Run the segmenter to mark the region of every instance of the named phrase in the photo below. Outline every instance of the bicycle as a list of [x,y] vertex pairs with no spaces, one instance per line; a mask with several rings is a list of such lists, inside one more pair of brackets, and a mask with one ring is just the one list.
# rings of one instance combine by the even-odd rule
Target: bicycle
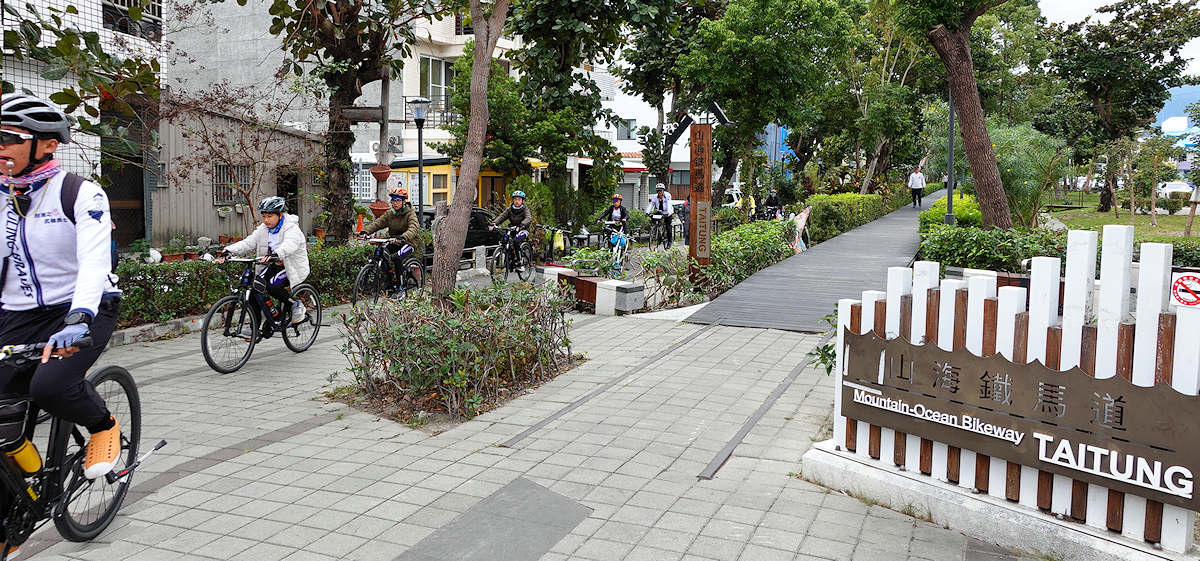
[[670,249],[670,232],[669,230],[672,226],[671,221],[672,215],[666,215],[658,212],[647,214],[651,219],[650,244],[650,249],[654,250],[660,247],[665,250]]
[[567,252],[570,242],[569,232],[566,230],[548,226],[542,226],[543,230],[550,232],[549,237],[544,254],[544,261],[551,262],[560,257],[564,256]]
[[[135,381],[127,370],[119,366],[106,366],[88,376],[87,380],[104,400],[121,427],[121,453],[125,463],[102,477],[90,481],[83,475],[86,450],[86,431],[81,427],[40,410],[28,396],[14,396],[0,400],[0,448],[17,451],[8,453],[12,461],[0,461],[0,482],[11,501],[4,512],[0,512],[4,523],[2,535],[5,546],[0,552],[0,561],[8,558],[7,548],[20,545],[51,519],[61,536],[69,541],[80,542],[93,539],[107,528],[123,504],[134,472],[149,455],[166,445],[166,441],[161,441],[141,458],[137,457],[141,433],[141,405]],[[0,364],[23,368],[40,361],[45,343],[7,346],[0,348]],[[44,461],[33,442],[37,427],[48,420],[50,424]]]
[[510,272],[515,272],[521,281],[527,281],[532,277],[534,260],[532,247],[527,238],[529,233],[514,226],[507,229],[501,239],[499,245],[495,251],[493,263],[493,274],[503,273],[503,278],[506,282]]
[[[255,273],[256,258],[230,258],[226,261],[246,263],[246,268],[231,293],[214,303],[205,316],[201,332],[201,346],[206,363],[217,372],[231,373],[243,367],[248,361],[257,343],[273,334],[275,326],[266,324],[274,313],[265,286]],[[291,298],[303,304],[307,315],[299,321],[292,323],[290,318],[284,319],[288,324],[281,327],[284,344],[295,353],[307,351],[316,340],[321,325],[322,309],[317,291],[310,284],[300,283],[292,289]]]
[[630,266],[630,248],[631,236],[618,226],[622,223],[617,221],[606,221],[604,230],[606,242],[610,248],[612,256],[611,277],[618,278],[625,272],[632,272]]
[[[352,306],[358,306],[360,299],[366,307],[374,306],[382,294],[389,293],[392,298],[403,299],[409,291],[421,289],[425,283],[425,270],[418,257],[414,255],[415,249],[412,245],[388,238],[371,238],[366,241],[375,246],[375,250],[368,262],[361,268],[356,277],[353,289],[351,302]],[[400,279],[396,279],[396,274],[392,255],[398,252],[401,263]]]

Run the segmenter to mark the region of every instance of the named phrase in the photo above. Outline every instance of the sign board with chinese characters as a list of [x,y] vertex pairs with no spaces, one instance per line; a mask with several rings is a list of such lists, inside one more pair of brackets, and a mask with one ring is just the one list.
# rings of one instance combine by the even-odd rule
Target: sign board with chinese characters
[[1200,509],[1194,490],[1194,476],[1200,468],[1200,415],[1196,415],[1197,397],[1182,394],[1167,386],[1138,387],[1121,378],[1096,379],[1077,368],[1062,373],[1037,363],[1015,364],[999,356],[980,357],[965,351],[950,352],[931,345],[918,346],[901,339],[882,340],[871,334],[845,333],[845,375],[842,381],[842,415],[856,419],[1094,484],[1194,510]]
[[708,124],[692,124],[690,130],[690,160],[689,164],[690,214],[688,223],[689,233],[689,257],[693,259],[701,266],[709,264],[711,237],[711,221],[710,211],[711,207],[712,151],[712,126]]

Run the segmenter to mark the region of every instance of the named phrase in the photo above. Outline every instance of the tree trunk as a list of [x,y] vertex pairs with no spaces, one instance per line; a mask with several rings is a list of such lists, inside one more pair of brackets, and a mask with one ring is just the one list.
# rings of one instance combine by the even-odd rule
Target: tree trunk
[[725,192],[733,178],[737,168],[737,160],[736,155],[733,150],[726,150],[724,156],[722,163],[722,171],[717,181],[713,183],[712,190],[712,203],[715,208],[719,208],[723,202]]
[[1083,193],[1091,193],[1091,188],[1093,177],[1094,171],[1095,157],[1090,159],[1088,169],[1087,178],[1083,187]]
[[354,224],[354,199],[351,189],[351,177],[352,167],[350,153],[354,140],[350,121],[342,116],[342,109],[353,105],[356,97],[353,88],[343,85],[334,88],[334,92],[330,99],[328,128],[325,145],[327,167],[326,172],[326,207],[330,214],[325,239],[327,243],[337,244],[346,241],[351,234]]
[[471,0],[471,13],[475,31],[474,58],[470,89],[471,111],[465,145],[450,211],[439,226],[439,231],[434,242],[434,262],[431,274],[431,289],[434,296],[445,297],[454,289],[459,261],[464,247],[467,230],[474,201],[482,158],[483,147],[489,116],[487,92],[490,75],[492,55],[502,30],[510,0],[497,0],[492,8],[492,12],[485,20],[481,0]]
[[947,75],[959,119],[960,131],[970,166],[984,226],[1007,229],[1013,226],[1006,197],[998,170],[996,156],[987,130],[974,71],[969,42],[971,20],[954,32],[940,25],[934,28],[929,34],[929,38],[947,70]]
[[867,194],[870,186],[870,182],[873,178],[879,162],[880,156],[886,141],[880,140],[871,155],[870,163],[868,167],[859,191],[860,194]]
[[1135,226],[1135,219],[1137,211],[1135,193],[1135,186],[1132,180],[1132,175],[1128,166],[1126,168],[1126,184],[1129,191],[1131,205],[1130,210],[1130,224]]

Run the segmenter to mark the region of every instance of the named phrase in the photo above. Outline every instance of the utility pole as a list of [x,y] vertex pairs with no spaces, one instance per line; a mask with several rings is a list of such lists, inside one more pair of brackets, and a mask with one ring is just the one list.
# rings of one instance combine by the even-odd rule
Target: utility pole
[[956,219],[953,210],[953,198],[955,187],[954,148],[954,140],[955,134],[954,119],[955,109],[952,90],[951,88],[948,95],[949,107],[949,116],[947,180],[947,212],[944,219],[947,225],[955,225]]
[[[381,93],[380,104],[381,112],[379,138],[379,147],[376,154],[378,167],[386,166],[390,173],[390,162],[388,156],[389,111],[390,99],[390,71],[385,67],[381,83]],[[388,176],[380,174],[382,179],[377,178],[377,199],[387,201],[389,196],[387,182]]]

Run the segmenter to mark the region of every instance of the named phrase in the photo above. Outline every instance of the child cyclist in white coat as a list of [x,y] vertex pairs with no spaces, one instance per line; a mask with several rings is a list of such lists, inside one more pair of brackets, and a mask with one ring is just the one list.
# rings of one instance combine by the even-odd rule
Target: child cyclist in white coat
[[[290,286],[304,282],[309,272],[309,265],[306,238],[301,230],[297,216],[286,213],[286,201],[280,196],[264,198],[258,206],[263,222],[246,239],[226,246],[217,262],[222,262],[230,255],[245,255],[254,250],[260,262],[258,278],[266,288],[267,293],[276,303],[274,320],[264,331],[264,338],[269,337],[272,332],[283,328],[286,320],[288,325],[298,323],[305,319],[307,312],[301,302],[290,297]],[[276,258],[282,261],[282,266],[277,264]]]

